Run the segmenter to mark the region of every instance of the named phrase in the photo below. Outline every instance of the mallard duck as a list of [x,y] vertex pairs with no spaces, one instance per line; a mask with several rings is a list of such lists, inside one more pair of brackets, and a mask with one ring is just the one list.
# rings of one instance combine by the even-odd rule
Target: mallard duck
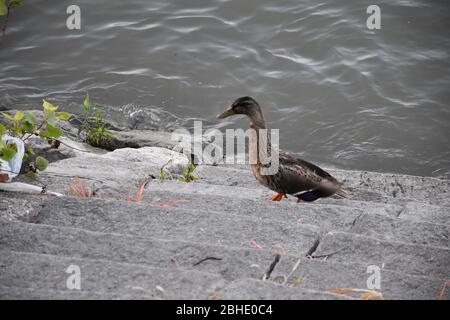
[[[278,170],[275,174],[269,175],[265,175],[260,172],[263,167],[258,154],[256,163],[250,165],[256,179],[263,185],[277,193],[271,198],[274,201],[280,201],[283,197],[287,198],[287,195],[292,195],[297,198],[297,202],[304,201],[311,202],[324,197],[328,197],[334,194],[338,194],[344,197],[346,192],[341,189],[341,183],[331,175],[319,167],[309,162],[289,154],[285,151],[279,150],[279,163]],[[234,101],[230,108],[216,117],[221,119],[235,115],[244,115],[248,117],[250,121],[250,127],[257,131],[260,129],[266,129],[266,121],[262,110],[259,104],[251,97],[240,97]],[[260,138],[259,134],[249,136],[249,150],[256,150]],[[269,136],[267,146],[269,155],[272,148]]]

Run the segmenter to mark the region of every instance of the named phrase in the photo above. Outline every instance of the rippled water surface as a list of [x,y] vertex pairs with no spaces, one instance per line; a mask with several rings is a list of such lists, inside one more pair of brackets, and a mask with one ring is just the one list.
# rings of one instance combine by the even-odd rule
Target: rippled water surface
[[280,128],[280,146],[313,161],[344,168],[450,177],[449,127],[450,115],[450,1],[408,0],[376,1],[381,8],[381,30],[372,31],[366,28],[366,9],[374,1],[261,1],[257,0],[175,1],[76,1],[81,8],[83,30],[66,30],[66,9],[73,1],[24,0],[25,6],[12,13],[6,37],[0,43],[0,109],[40,107],[42,97],[50,100],[75,113],[87,90],[92,100],[107,106],[109,116],[138,129],[171,129],[181,126],[192,127],[192,119],[204,119],[206,126],[247,127],[246,119],[232,119],[227,122],[218,122],[213,118],[238,96],[251,95],[263,106],[270,127]]

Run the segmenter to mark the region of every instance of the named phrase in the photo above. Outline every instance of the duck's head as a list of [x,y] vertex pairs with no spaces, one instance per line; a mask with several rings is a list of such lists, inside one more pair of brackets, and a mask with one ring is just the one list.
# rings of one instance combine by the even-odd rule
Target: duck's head
[[216,116],[219,119],[223,119],[235,115],[245,115],[249,118],[253,125],[261,128],[265,128],[265,121],[263,113],[261,108],[259,104],[251,97],[245,96],[246,97],[241,97],[235,100],[229,108],[224,112]]

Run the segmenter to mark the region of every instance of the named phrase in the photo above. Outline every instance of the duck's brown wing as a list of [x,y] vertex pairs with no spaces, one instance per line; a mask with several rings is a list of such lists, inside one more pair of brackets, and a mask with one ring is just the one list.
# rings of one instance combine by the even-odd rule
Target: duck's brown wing
[[286,181],[289,181],[289,189],[290,193],[299,192],[307,190],[313,190],[321,197],[326,197],[331,195],[340,189],[340,183],[330,174],[319,167],[311,163],[280,150],[279,152],[280,166],[282,166]]

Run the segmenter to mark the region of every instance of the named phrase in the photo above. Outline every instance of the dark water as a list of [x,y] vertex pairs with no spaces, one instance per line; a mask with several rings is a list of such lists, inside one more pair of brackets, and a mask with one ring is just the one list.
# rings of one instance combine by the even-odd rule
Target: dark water
[[[238,96],[251,95],[262,104],[271,127],[280,129],[281,147],[302,154],[303,158],[339,167],[446,177],[450,176],[449,126],[450,116],[450,1],[342,1],[226,1],[114,1],[108,0],[96,1],[78,0],[82,13],[82,31],[66,30],[66,7],[74,1],[25,1],[25,6],[12,13],[7,36],[0,42],[0,109],[40,107],[42,97],[50,100],[75,113],[87,90],[94,101],[106,105],[110,116],[136,128],[170,129],[179,126],[192,126],[192,118],[205,119],[205,125],[223,127],[247,126],[245,119],[236,119],[223,124],[213,118]],[[381,30],[372,31],[366,28],[366,7],[377,3],[381,8]]]

